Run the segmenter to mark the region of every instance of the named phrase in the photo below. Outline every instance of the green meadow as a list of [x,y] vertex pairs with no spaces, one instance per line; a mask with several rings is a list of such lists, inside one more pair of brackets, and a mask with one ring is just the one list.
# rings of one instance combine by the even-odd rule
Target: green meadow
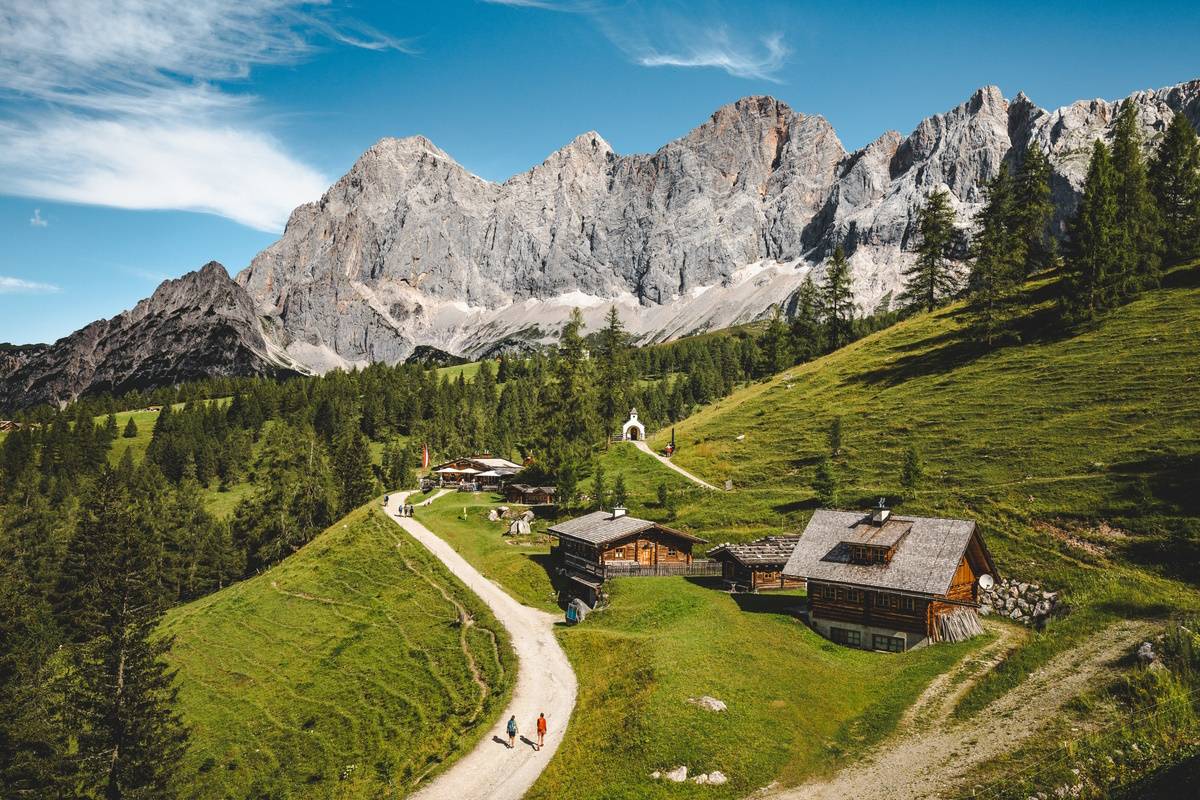
[[198,798],[257,797],[347,798],[403,796],[421,779],[437,772],[473,746],[502,710],[515,676],[515,660],[506,634],[488,610],[415,541],[371,506],[345,517],[292,557],[264,573],[169,612],[161,630],[175,640],[168,660],[178,672],[179,708],[193,735],[186,763],[186,796]]

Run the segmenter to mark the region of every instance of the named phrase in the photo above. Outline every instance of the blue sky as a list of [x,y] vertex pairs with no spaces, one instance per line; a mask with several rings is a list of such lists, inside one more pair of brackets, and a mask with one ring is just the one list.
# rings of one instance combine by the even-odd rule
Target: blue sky
[[289,209],[318,195],[382,136],[426,135],[471,171],[499,181],[534,164],[581,132],[595,128],[620,152],[649,152],[701,122],[719,106],[749,94],[774,94],[802,112],[824,114],[850,150],[891,129],[907,133],[926,115],[947,110],[983,84],[997,84],[1010,99],[1020,89],[1045,108],[1095,96],[1107,99],[1200,77],[1200,3],[871,3],[553,0],[405,2],[258,0],[0,0],[0,341],[48,341],[135,304],[161,281],[217,259],[234,273],[277,237]]

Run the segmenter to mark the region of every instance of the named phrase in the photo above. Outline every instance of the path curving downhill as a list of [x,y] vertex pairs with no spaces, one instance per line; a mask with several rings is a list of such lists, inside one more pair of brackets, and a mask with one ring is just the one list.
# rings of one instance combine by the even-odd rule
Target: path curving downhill
[[[453,548],[417,520],[398,516],[399,509],[411,492],[389,495],[385,510],[389,517],[432,553],[487,605],[509,634],[519,663],[513,694],[495,729],[457,762],[411,796],[415,800],[518,800],[529,790],[556,751],[562,739],[575,704],[578,681],[554,634],[555,616],[521,604],[463,559]],[[545,713],[549,725],[544,749],[538,752],[519,738],[515,749],[508,750],[504,727],[510,716],[516,716],[521,736],[535,742],[535,721],[539,713]]]
[[716,491],[720,491],[717,487],[705,481],[676,464],[670,459],[654,451],[644,440],[639,439],[634,442],[638,449],[651,456],[659,461],[670,469],[678,473],[694,483],[709,490]]

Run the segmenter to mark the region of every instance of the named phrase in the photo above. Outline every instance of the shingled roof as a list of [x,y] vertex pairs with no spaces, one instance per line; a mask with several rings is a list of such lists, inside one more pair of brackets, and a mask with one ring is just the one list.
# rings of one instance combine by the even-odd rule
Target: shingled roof
[[[890,562],[875,564],[851,564],[849,542],[862,540],[863,526],[871,525],[870,515],[852,511],[821,510],[816,511],[803,533],[783,571],[785,576],[936,596],[945,594],[976,530],[975,522],[966,520],[917,517],[891,517],[889,524],[911,524]],[[991,568],[991,557],[980,541],[981,549]]]
[[788,561],[801,537],[796,535],[768,536],[750,543],[724,544],[707,551],[710,558],[719,558],[725,554],[747,566],[753,566],[783,564]]
[[597,545],[603,545],[649,529],[656,528],[694,542],[703,543],[707,540],[649,521],[630,516],[626,514],[615,516],[611,512],[601,510],[556,524],[547,529],[549,534],[559,536],[565,536]]

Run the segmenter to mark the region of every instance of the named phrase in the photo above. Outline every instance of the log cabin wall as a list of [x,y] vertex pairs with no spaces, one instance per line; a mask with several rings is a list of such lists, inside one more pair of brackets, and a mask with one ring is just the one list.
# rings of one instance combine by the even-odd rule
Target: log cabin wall
[[601,558],[604,562],[617,561],[635,561],[641,564],[692,564],[692,542],[680,539],[663,531],[649,530],[606,545]]
[[826,620],[847,622],[870,627],[888,628],[926,636],[930,636],[929,601],[924,599],[871,590],[847,588],[809,582],[809,606],[811,616]]
[[782,573],[783,563],[775,566],[754,569],[751,574],[751,587],[755,590],[802,588],[806,585],[805,580],[785,577]]

